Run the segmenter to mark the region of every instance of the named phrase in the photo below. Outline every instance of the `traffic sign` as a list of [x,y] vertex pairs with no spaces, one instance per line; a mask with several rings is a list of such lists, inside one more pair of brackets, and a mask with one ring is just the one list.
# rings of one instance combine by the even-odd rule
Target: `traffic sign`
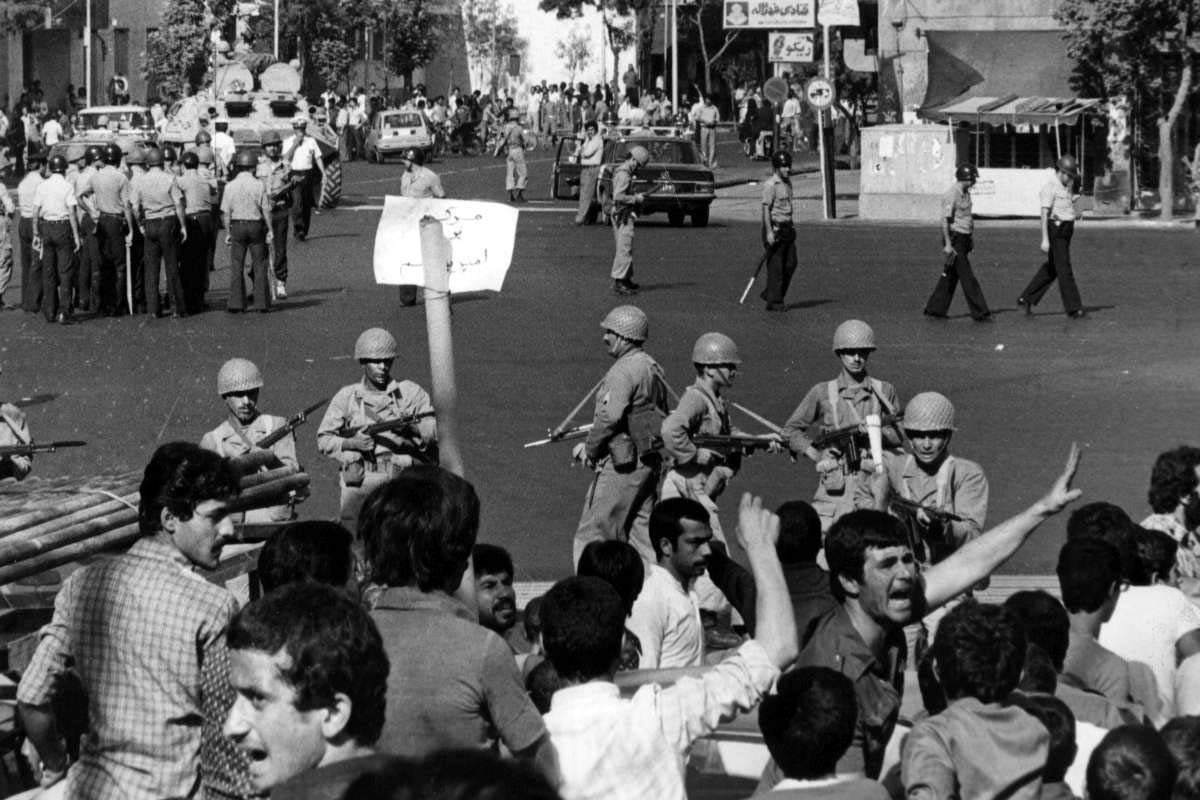
[[830,80],[821,76],[817,76],[809,80],[805,86],[804,91],[806,101],[815,109],[822,111],[832,107],[836,97],[834,86]]

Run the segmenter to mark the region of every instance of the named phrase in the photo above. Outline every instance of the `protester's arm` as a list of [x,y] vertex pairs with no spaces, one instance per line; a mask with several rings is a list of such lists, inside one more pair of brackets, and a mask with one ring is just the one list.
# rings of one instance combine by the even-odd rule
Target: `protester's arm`
[[764,648],[775,665],[782,671],[794,661],[799,652],[794,613],[776,548],[779,531],[779,517],[771,511],[763,507],[761,498],[744,493],[739,506],[738,540],[748,557],[756,589],[756,627],[754,640]]
[[1079,464],[1080,454],[1077,445],[1072,444],[1065,468],[1045,496],[1026,509],[983,534],[925,572],[925,593],[928,610],[933,610],[988,576],[1016,552],[1029,536],[1042,522],[1058,513],[1081,495],[1081,490],[1072,488],[1071,484]]
[[36,750],[49,777],[64,777],[68,764],[68,756],[52,706],[58,681],[67,673],[71,654],[67,610],[74,601],[74,582],[67,582],[56,599],[54,614],[50,623],[42,630],[41,638],[29,665],[23,674],[17,689],[18,713],[28,739]]
[[481,670],[484,713],[491,721],[504,745],[516,756],[533,761],[543,767],[556,763],[543,720],[523,686],[509,647],[497,636],[492,634],[487,637],[488,641]]
[[1185,658],[1179,666],[1176,673],[1176,686],[1175,690],[1176,712],[1177,716],[1193,716],[1200,715],[1200,653]]

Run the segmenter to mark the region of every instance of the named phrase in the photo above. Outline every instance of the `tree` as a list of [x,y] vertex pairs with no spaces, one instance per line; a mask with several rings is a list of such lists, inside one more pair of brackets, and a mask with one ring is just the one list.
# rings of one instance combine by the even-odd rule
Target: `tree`
[[1200,5],[1189,0],[1063,0],[1056,15],[1067,28],[1067,49],[1077,66],[1074,83],[1080,92],[1110,100],[1135,97],[1134,114],[1152,121],[1157,137],[1158,183],[1163,219],[1171,219],[1174,213],[1176,159],[1174,141],[1177,125],[1195,86],[1195,61],[1200,44],[1195,35],[1200,29]]
[[389,4],[384,23],[387,32],[386,61],[389,69],[403,78],[406,90],[411,87],[413,71],[424,66],[436,56],[443,33],[444,19],[432,8],[429,0],[408,0],[408,2]]
[[646,9],[651,0],[540,0],[539,7],[543,11],[555,13],[558,18],[563,19],[580,17],[585,6],[597,9],[601,15],[613,58],[614,70],[614,81],[619,82],[618,66],[620,52],[635,44],[636,38],[633,22],[628,16]]
[[233,4],[231,0],[219,4],[212,10],[217,16],[210,15],[206,0],[169,0],[164,9],[162,24],[159,30],[149,35],[141,71],[148,82],[167,92],[177,92],[181,95],[192,94],[204,84],[212,53],[209,33],[216,18],[232,13]]
[[555,47],[554,55],[562,61],[568,70],[570,83],[574,85],[577,74],[586,68],[591,58],[591,43],[585,29],[575,26],[570,30],[565,38],[558,41]]
[[519,36],[517,20],[510,7],[500,5],[499,0],[467,0],[463,4],[464,31],[468,53],[479,73],[478,85],[490,84],[493,94],[499,90],[498,79],[504,71],[504,62],[508,55],[525,55],[528,45],[527,41]]
[[295,52],[301,63],[302,91],[312,92],[317,84],[336,85],[344,79],[354,59],[355,48],[351,43],[353,36],[374,19],[374,10],[365,0],[352,0],[346,3],[339,0],[291,0],[281,4],[280,29],[281,42],[295,43]]

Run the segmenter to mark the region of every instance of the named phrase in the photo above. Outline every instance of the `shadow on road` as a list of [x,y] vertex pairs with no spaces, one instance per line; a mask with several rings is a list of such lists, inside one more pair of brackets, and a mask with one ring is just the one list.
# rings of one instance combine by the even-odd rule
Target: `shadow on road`
[[817,298],[788,304],[788,310],[804,309],[822,306],[834,302],[832,298]]

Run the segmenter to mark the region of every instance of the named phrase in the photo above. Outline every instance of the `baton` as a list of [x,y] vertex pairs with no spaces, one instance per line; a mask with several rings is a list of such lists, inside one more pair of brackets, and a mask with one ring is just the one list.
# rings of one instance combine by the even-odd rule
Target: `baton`
[[132,283],[131,242],[126,238],[125,245],[126,286],[126,297],[130,315],[134,315],[134,308]]
[[768,258],[774,246],[774,245],[766,249],[755,270],[752,276],[749,280],[739,299],[739,304],[743,304]]
[[277,296],[275,278],[275,247],[273,239],[267,242],[268,256],[269,262],[267,266],[267,274],[268,290],[271,302],[273,303],[277,301]]

